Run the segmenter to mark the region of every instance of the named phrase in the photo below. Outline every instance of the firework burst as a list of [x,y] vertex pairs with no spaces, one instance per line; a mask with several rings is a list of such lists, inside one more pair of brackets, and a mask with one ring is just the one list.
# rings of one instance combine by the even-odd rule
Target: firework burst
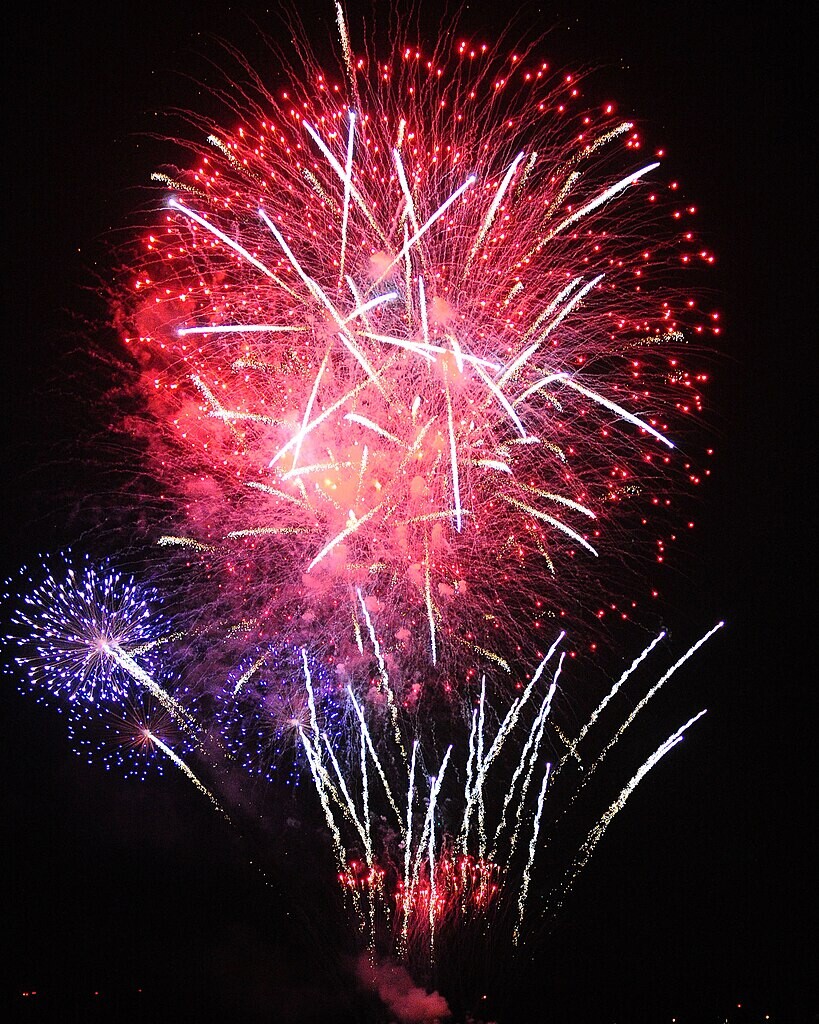
[[77,754],[91,763],[100,763],[108,770],[119,771],[126,777],[145,781],[155,774],[161,776],[168,770],[169,759],[156,740],[181,754],[192,752],[193,745],[188,734],[180,726],[176,718],[149,692],[133,687],[117,704],[103,708],[73,701],[68,714],[68,728],[69,738]]
[[[603,747],[589,753],[587,735],[665,634],[644,648],[577,732],[561,720],[567,641],[559,626],[576,616],[599,619],[617,560],[665,556],[648,511],[665,512],[677,473],[698,480],[688,457],[677,454],[704,379],[679,361],[689,335],[716,329],[664,282],[670,259],[691,262],[697,247],[681,210],[667,208],[657,159],[643,157],[641,135],[609,107],[582,106],[579,83],[523,51],[503,57],[460,40],[426,58],[416,46],[396,46],[387,60],[354,56],[339,8],[343,60],[337,73],[322,72],[308,55],[286,86],[269,91],[254,74],[227,131],[208,125],[188,169],[158,172],[162,208],[129,257],[126,286],[114,295],[119,329],[138,369],[147,459],[170,513],[154,534],[163,583],[185,633],[171,634],[156,593],[106,566],[48,566],[12,618],[11,647],[33,693],[68,703],[71,737],[80,752],[140,777],[173,763],[222,814],[231,795],[244,813],[268,782],[301,780],[329,838],[338,883],[369,950],[429,967],[449,935],[455,952],[467,928],[484,937],[497,914],[509,944],[519,944],[544,838],[649,700],[719,626],[693,645],[646,693]],[[559,903],[638,784],[702,715],[702,710],[657,747],[603,812],[550,888]],[[232,778],[235,768],[262,778],[264,786]]]
[[132,577],[125,576],[106,564],[96,568],[85,559],[75,566],[69,553],[44,562],[39,573],[29,573],[32,588],[10,620],[16,629],[5,641],[18,650],[15,660],[37,693],[92,703],[115,703],[128,696],[134,673],[144,672],[134,658],[148,665],[163,637],[163,620],[157,615],[158,595],[152,588],[139,586]]
[[[687,331],[704,329],[677,295],[659,287],[671,253],[691,245],[659,220],[658,162],[643,159],[638,131],[610,109],[582,109],[578,84],[525,53],[502,59],[462,42],[427,59],[414,47],[397,47],[387,62],[347,55],[344,73],[327,75],[308,62],[302,79],[269,93],[257,78],[230,131],[210,130],[191,170],[157,176],[166,193],[165,211],[144,241],[122,310],[128,347],[141,364],[154,469],[176,502],[175,525],[159,541],[194,573],[198,592],[227,597],[275,637],[299,646],[315,642],[317,628],[338,660],[356,660],[374,620],[401,699],[434,676],[453,681],[476,659],[504,663],[504,651],[537,653],[546,619],[576,605],[589,582],[600,592],[600,554],[618,550],[618,514],[630,503],[632,517],[664,503],[675,445],[672,428],[699,407],[698,384],[677,359]],[[644,523],[646,553],[658,543]]]

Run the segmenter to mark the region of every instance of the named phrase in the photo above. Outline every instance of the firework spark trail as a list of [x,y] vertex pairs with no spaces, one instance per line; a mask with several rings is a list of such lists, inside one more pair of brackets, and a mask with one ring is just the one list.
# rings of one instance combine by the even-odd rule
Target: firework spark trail
[[[514,852],[517,844],[525,801],[537,761],[547,719],[551,709],[551,704],[562,668],[565,655],[565,651],[561,656],[554,678],[544,702],[529,756],[529,762],[523,781],[515,815],[515,819],[510,836],[510,857]],[[551,771],[551,765],[548,765],[547,772]],[[526,755],[521,760],[522,764]]]
[[266,650],[256,659],[252,663],[238,678],[231,695],[235,698],[239,693],[242,688],[248,681],[265,663],[268,657],[268,653]]
[[[543,702],[530,731],[505,795],[499,822],[495,831],[492,848],[488,858],[493,861],[497,855],[499,838],[505,828],[508,809],[516,793],[517,782],[526,767],[527,763],[533,764],[541,741],[543,732],[542,728],[548,715],[555,688],[553,684]],[[534,758],[529,758],[534,752]]]
[[[396,816],[400,821],[400,814],[380,759],[374,747],[362,708],[350,686],[347,691],[356,713],[361,729],[361,734],[373,761],[382,783],[389,802]],[[403,751],[403,747],[398,748]]]
[[[361,930],[372,950],[378,946],[379,914],[389,913],[383,901],[385,872],[380,866],[372,824],[378,812],[367,779],[369,757],[378,770],[393,814],[400,853],[394,872],[396,912],[395,949],[400,957],[411,957],[423,935],[428,956],[434,961],[439,932],[450,913],[467,914],[465,875],[453,889],[453,873],[475,870],[477,878],[501,864],[512,864],[525,819],[532,826],[519,886],[510,888],[509,895],[518,905],[511,940],[519,945],[544,818],[547,788],[554,775],[552,762],[547,763],[533,804],[529,794],[537,770],[544,733],[567,654],[563,651],[530,725],[521,728],[520,720],[549,661],[554,657],[565,635],[560,634],[529,680],[520,696],[511,702],[486,750],[487,691],[485,677],[461,745],[465,778],[462,800],[463,816],[459,836],[451,828],[451,810],[446,813],[439,799],[452,765],[455,743],[448,744],[437,774],[429,776],[427,796],[421,801],[422,823],[418,830],[412,822],[418,802],[417,772],[422,753],[422,736],[414,738],[407,773],[406,813],[400,813],[391,796],[383,761],[377,754],[367,723],[366,707],[348,687],[349,698],[358,718],[358,776],[364,803],[361,813],[356,806],[345,772],[325,731],[321,734],[340,792],[331,792],[329,779],[320,765],[320,756],[305,734],[302,738],[316,789],[332,830],[337,859],[344,861],[345,847],[341,829],[346,819],[362,845],[367,867],[366,877],[357,866],[339,868],[345,890],[351,894]],[[621,809],[636,786],[702,713],[681,727],[648,759],[602,816],[573,862],[562,895],[585,865],[615,814]],[[567,751],[562,764],[587,734],[617,692],[661,641],[659,635],[633,660],[592,713],[576,741],[566,740]],[[505,795],[501,805],[492,798],[492,847],[487,860],[486,817],[488,811],[486,783],[489,766],[502,762],[508,781],[500,784]],[[656,686],[662,685],[720,626],[715,627],[686,652]],[[472,860],[467,848],[475,819],[477,860]],[[447,860],[447,849],[460,848],[461,866]],[[343,813],[340,819],[329,804],[332,799]],[[516,751],[505,751],[515,733]],[[390,729],[380,739],[390,741]],[[357,768],[350,766],[351,779]]]
[[192,733],[197,732],[197,724],[190,714],[160,686],[152,678],[130,655],[115,644],[103,644],[103,650],[114,662],[125,670],[133,680],[154,696],[171,715],[177,720],[181,727]]
[[365,851],[365,855],[368,867],[373,867],[373,852],[370,834],[369,821],[369,802],[365,756],[366,746],[362,735],[361,744],[362,750],[361,767],[364,789],[364,803],[363,812],[365,820],[363,825],[357,812],[352,798],[350,794],[341,769],[329,739],[326,733],[322,733],[322,740],[329,756],[334,770],[351,819],[361,839]]
[[[485,677],[482,677],[481,692],[477,725],[477,740],[476,759],[479,770],[483,763],[484,755],[485,697]],[[478,789],[478,799],[477,803],[478,819],[477,823],[479,842],[479,856],[482,861],[486,855],[487,838],[485,821],[486,813],[483,785]]]
[[379,278],[373,283],[373,287],[379,284],[396,263],[400,261],[432,226],[477,180],[476,176],[470,175],[456,191],[450,195],[417,231],[410,237]]
[[350,196],[355,130],[355,115],[354,111],[349,111],[349,129],[347,153],[345,172],[343,210],[341,242],[339,265],[339,286],[344,277],[344,266],[347,243],[347,230],[349,215]]
[[511,706],[499,728],[486,757],[476,770],[474,782],[465,795],[465,806],[459,841],[462,851],[466,853],[472,814],[487,775],[488,770],[500,752],[511,731],[517,723],[521,710],[528,701],[544,669],[565,637],[565,633],[561,632],[533,674],[523,693]]
[[607,189],[593,200],[571,214],[552,229],[547,235],[545,240],[550,240],[558,234],[613,198],[630,185],[659,166],[659,162],[654,162],[625,177]]
[[306,274],[282,235],[264,209],[260,209],[259,215],[279,244],[290,262],[307,287],[309,292],[318,303],[326,308],[339,327],[339,335],[344,345],[360,365],[372,382],[380,390],[384,391],[376,373],[364,354],[357,345],[352,335],[346,327],[344,319],[324,291],[317,282]]
[[616,814],[623,809],[629,797],[652,768],[675,746],[683,740],[685,731],[706,714],[705,708],[690,719],[657,748],[654,752],[642,765],[592,829],[583,844],[562,885],[556,907],[560,906],[563,899],[580,873],[586,865]]
[[155,734],[146,730],[149,740],[159,748],[171,761],[194,785],[202,794],[208,798],[216,810],[229,822],[231,820],[214,795],[198,778],[185,762]]
[[398,723],[398,713],[395,698],[381,650],[369,612],[366,601],[359,588],[357,593],[379,668],[380,683],[386,696],[395,739],[406,763],[406,751],[404,747]]
[[191,220],[198,224],[236,252],[251,265],[292,296],[297,297],[295,293],[279,278],[242,246],[233,240],[209,221],[189,208],[180,203],[175,198],[170,198],[167,206],[178,210]]
[[605,708],[624,684],[653,650],[666,636],[666,631],[662,630],[658,635],[637,657],[623,673],[597,707],[582,728],[576,739],[570,742],[567,750],[554,770],[552,777],[556,777],[569,757],[576,757],[577,748]]
[[194,735],[198,727],[191,715],[135,659],[134,654],[147,655],[178,636],[155,620],[147,601],[159,597],[153,590],[142,594],[134,581],[106,568],[85,567],[80,574],[72,564],[68,551],[63,557],[65,564],[60,577],[46,564],[45,580],[24,599],[23,609],[12,616],[12,622],[25,632],[6,639],[14,642],[23,652],[17,656],[17,663],[26,670],[33,686],[46,689],[55,695],[65,694],[69,701],[80,700],[97,704],[118,704],[128,697],[128,689],[122,678],[135,683],[155,698],[188,734]]
[[520,936],[520,928],[522,924],[531,876],[531,871],[535,856],[547,785],[549,780],[551,764],[547,762],[538,798],[536,813],[534,819],[532,836],[530,841],[528,859],[523,875],[518,902],[518,919],[513,932],[513,943],[517,946]]
[[446,773],[453,747],[449,745],[443,758],[439,772],[437,776],[432,776],[429,781],[430,791],[424,822],[416,851],[411,878],[411,893],[417,887],[423,853],[434,851],[434,817],[438,796]]
[[326,775],[323,771],[318,754],[306,733],[300,727],[299,734],[308,762],[311,774],[321,805],[330,834],[339,872],[343,872],[346,867],[347,856],[343,841],[330,805],[325,780]]
[[610,400],[592,391],[570,378],[567,374],[557,373],[548,376],[535,383],[519,397],[518,402],[522,402],[529,397],[536,391],[558,381],[613,412],[617,415],[650,434],[669,448],[675,448],[674,443],[663,434],[652,427],[642,419],[636,416]]
[[466,280],[472,264],[494,220],[504,196],[516,172],[519,165],[525,154],[520,152],[510,165],[499,186],[485,217],[474,243],[467,256],[461,280]]
[[[403,890],[405,894],[409,894],[411,890],[410,868],[412,856],[412,821],[418,740],[413,741],[408,787],[406,827],[404,841],[404,861]],[[406,953],[410,915],[406,911],[403,916],[399,953]]]
[[694,644],[677,660],[636,705],[628,717],[605,746],[603,750],[586,772],[575,796],[579,795],[580,791],[589,781],[610,751],[646,705],[675,673],[686,662],[717,632],[724,626],[724,622],[720,621]]

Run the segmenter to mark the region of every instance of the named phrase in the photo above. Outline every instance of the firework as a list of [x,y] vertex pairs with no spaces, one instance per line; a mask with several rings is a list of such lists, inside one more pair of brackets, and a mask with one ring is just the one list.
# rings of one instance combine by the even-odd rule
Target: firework
[[284,774],[284,781],[298,783],[304,765],[300,755],[299,732],[310,725],[311,714],[308,696],[317,704],[327,728],[336,731],[341,727],[343,686],[332,673],[314,661],[309,669],[313,688],[309,695],[303,683],[303,657],[301,652],[266,647],[261,651],[246,656],[229,676],[223,691],[217,694],[212,726],[225,750],[248,772],[270,780]]
[[647,510],[665,511],[677,472],[697,481],[689,457],[676,454],[705,378],[680,363],[680,349],[709,325],[663,281],[670,256],[690,263],[694,237],[662,200],[662,177],[632,123],[581,104],[579,84],[526,52],[500,57],[462,41],[427,58],[413,46],[398,46],[387,61],[355,55],[339,8],[343,62],[337,74],[320,71],[310,58],[287,85],[269,92],[255,75],[227,131],[209,126],[188,170],[158,171],[163,206],[130,258],[126,287],[114,295],[118,322],[138,370],[148,468],[161,484],[166,516],[152,535],[168,602],[186,628],[173,634],[156,592],[106,566],[48,568],[12,617],[15,660],[31,691],[68,704],[71,737],[80,752],[142,778],[173,763],[222,815],[231,795],[243,810],[274,781],[307,781],[298,794],[324,823],[341,891],[370,952],[430,966],[451,937],[497,930],[518,945],[536,890],[559,904],[638,784],[705,712],[693,716],[652,753],[582,836],[554,879],[538,878],[543,842],[650,699],[722,625],[717,625],[677,659],[596,749],[587,739],[666,636],[662,632],[629,664],[579,730],[564,724],[570,609],[597,618],[627,530],[629,555],[665,554]]
[[101,707],[83,702],[73,702],[68,713],[68,728],[69,738],[77,754],[92,763],[100,763],[108,770],[120,771],[125,777],[146,781],[153,775],[163,775],[170,761],[155,741],[160,740],[168,748],[189,753],[193,748],[189,735],[152,693],[132,687],[130,691],[115,705]]
[[[504,713],[491,709],[484,682],[467,726],[450,720],[444,751],[429,733],[413,739],[410,765],[393,739],[388,715],[376,708],[362,714],[352,690],[348,694],[358,713],[358,737],[335,728],[329,735],[319,714],[300,732],[313,782],[333,841],[340,885],[371,951],[398,956],[416,963],[435,959],[436,938],[444,931],[460,935],[473,924],[495,918],[511,901],[513,926],[509,938],[515,945],[520,941],[544,821],[555,827],[602,760],[640,711],[681,666],[723,626],[719,623],[688,648],[649,689],[597,757],[586,755],[587,737],[606,706],[655,649],[662,636],[652,641],[630,665],[572,740],[559,728],[546,740],[566,654],[559,653],[566,637],[562,633]],[[552,907],[559,906],[613,819],[642,780],[704,714],[704,709],[687,721],[649,756],[598,820],[562,876],[539,885],[541,895],[552,891]],[[573,778],[567,791],[563,770],[571,758],[580,764],[582,783]],[[406,791],[406,801],[397,805],[394,793]]]
[[16,632],[5,639],[19,649],[15,662],[25,673],[32,688],[74,700],[105,703],[119,700],[128,694],[134,657],[150,655],[161,641],[163,624],[156,614],[158,595],[152,588],[139,587],[133,578],[124,576],[106,565],[97,568],[85,560],[75,567],[69,554],[43,563],[40,579],[24,599],[22,606],[11,618]]
[[[323,73],[308,61],[302,79],[270,93],[257,81],[230,130],[211,131],[189,171],[159,175],[165,209],[144,241],[124,299],[118,295],[128,348],[139,361],[151,425],[148,440],[156,473],[178,507],[173,532],[164,525],[160,543],[180,554],[199,593],[233,601],[280,642],[313,646],[318,623],[328,650],[354,665],[368,631],[367,614],[377,612],[380,650],[391,665],[399,700],[433,677],[453,681],[475,658],[503,660],[510,648],[535,656],[550,617],[578,604],[584,579],[600,591],[600,554],[618,550],[618,513],[664,504],[675,443],[672,429],[699,407],[699,384],[678,362],[686,330],[703,330],[679,297],[658,287],[673,246],[691,246],[660,222],[658,161],[642,158],[640,135],[610,109],[582,109],[577,83],[527,54],[500,59],[463,43],[427,59],[414,47],[397,47],[387,62],[351,57],[345,29],[345,72]],[[646,526],[644,552],[658,543]]]

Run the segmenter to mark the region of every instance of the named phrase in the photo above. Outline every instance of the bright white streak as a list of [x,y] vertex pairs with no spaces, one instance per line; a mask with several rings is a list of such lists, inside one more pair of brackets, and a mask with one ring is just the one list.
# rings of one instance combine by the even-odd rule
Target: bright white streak
[[388,782],[379,758],[372,743],[372,740],[366,724],[363,712],[350,686],[348,686],[347,691],[356,712],[362,731],[367,746],[385,790],[387,796],[391,806],[398,820],[401,821],[401,816],[393,796]]
[[389,675],[381,652],[381,648],[364,598],[360,588],[355,588],[360,603],[379,668],[381,683],[386,694],[396,742],[406,761],[406,754],[398,725],[398,717],[395,699],[389,679]]
[[349,83],[354,96],[358,101],[358,96],[357,85],[353,65],[352,54],[348,32],[343,9],[339,0],[336,0],[336,18],[344,61]]
[[549,323],[539,338],[539,342],[546,338],[569,314],[583,299],[588,292],[594,288],[606,275],[601,273],[589,281],[577,292],[573,295],[571,299],[563,308],[554,320]]
[[318,753],[302,729],[300,727],[299,734],[306,754],[316,790],[333,840],[334,851],[336,855],[339,871],[343,872],[346,868],[346,853],[341,836],[329,803],[322,775],[323,769],[320,764]]
[[419,275],[418,282],[420,313],[422,326],[422,330],[425,344],[429,346],[429,334],[427,312],[427,307],[425,289],[423,277]]
[[448,377],[445,372],[445,391],[447,407],[447,416],[451,463],[454,504],[456,512],[456,519],[455,524],[457,532],[462,532],[462,515],[460,495],[459,474],[451,395],[448,381]]
[[362,783],[363,813],[365,824],[365,835],[362,837],[367,855],[368,866],[372,868],[372,854],[370,820],[369,791],[369,781],[367,769],[367,743],[364,733],[364,727],[362,718],[360,742],[360,768]]
[[307,507],[302,501],[282,491],[264,484],[254,481],[250,481],[245,484],[247,487],[278,498],[295,505],[303,510]]
[[542,713],[530,755],[528,769],[523,782],[515,817],[515,822],[510,840],[510,848],[509,857],[513,855],[516,848],[524,805],[531,781],[545,730],[546,721],[551,709],[551,704],[565,657],[565,652],[563,652],[552,684],[542,707]]
[[175,546],[189,548],[200,551],[211,551],[215,550],[214,546],[199,542],[191,538],[171,535],[162,535],[156,542],[158,546]]
[[[435,357],[429,353],[433,346],[428,346],[418,342],[413,342],[402,339],[380,335],[373,332],[358,332],[363,336],[369,339],[393,345],[397,347],[402,348],[426,359],[428,364],[435,363]],[[441,352],[447,351],[440,348]]]
[[533,393],[555,381],[559,381],[613,412],[622,418],[644,430],[659,440],[671,449],[675,449],[675,444],[643,420],[610,400],[577,383],[564,373],[555,373],[543,378],[525,391],[515,402],[516,405],[527,398]]
[[658,635],[635,659],[616,682],[594,711],[587,722],[582,728],[576,740],[571,742],[568,749],[555,769],[556,776],[568,758],[576,755],[576,749],[605,708],[626,681],[666,635],[666,631],[662,630]]
[[483,786],[489,767],[500,752],[507,737],[517,722],[521,710],[528,700],[545,667],[552,657],[565,636],[565,630],[560,633],[535,671],[521,696],[515,700],[500,726],[487,755],[478,769],[475,783],[466,798],[464,813],[459,839],[463,853],[467,852],[466,846],[470,821],[478,791]]
[[281,535],[293,535],[301,533],[308,532],[309,528],[305,527],[257,527],[231,531],[225,535],[225,539],[241,539],[247,537],[259,537]]
[[135,661],[133,657],[124,651],[116,644],[105,643],[104,652],[108,655],[137,682],[153,695],[181,726],[192,735],[196,730],[196,723],[189,713],[166,691],[154,681],[150,675]]
[[344,279],[344,267],[346,251],[350,196],[355,127],[355,115],[354,111],[348,111],[349,129],[346,163],[344,178],[344,192],[339,275],[339,283]]
[[[322,733],[323,740],[338,780],[341,791],[346,803],[349,814],[362,841],[368,866],[372,868],[373,860],[373,854],[369,831],[362,824],[348,789],[336,757],[333,751],[326,734]],[[365,816],[367,812],[368,799],[365,795]]]
[[[493,841],[493,848],[490,854],[490,860],[495,861],[499,837],[505,825],[508,808],[515,794],[517,782],[526,767],[527,761],[530,761],[529,772],[531,773],[543,735],[546,717],[549,711],[555,687],[549,690],[533,723],[520,756],[520,761],[514,772],[505,796],[500,819],[496,829]],[[523,795],[519,800],[519,809],[522,807]],[[517,817],[521,814],[519,810]]]
[[459,373],[463,373],[463,364],[464,362],[462,349],[455,335],[453,334],[446,334],[451,345],[452,351],[454,355],[457,369]]
[[568,877],[562,888],[562,895],[566,894],[582,869],[584,868],[614,817],[625,805],[629,797],[649,771],[675,746],[682,740],[687,729],[706,714],[706,708],[690,719],[666,740],[642,765],[589,833],[568,873]]
[[[482,676],[477,727],[477,740],[476,759],[479,770],[483,763],[484,749],[485,703],[485,676]],[[485,806],[483,785],[478,790],[478,823],[479,855],[481,859],[485,858],[487,841],[485,826]]]
[[412,883],[413,889],[417,883],[420,862],[425,848],[428,844],[430,831],[438,795],[444,778],[452,749],[451,744],[445,753],[438,776],[430,777],[430,796],[423,827],[413,866]]
[[578,276],[568,283],[538,316],[529,327],[523,337],[524,340],[536,332],[541,325],[558,307],[582,280],[582,276]]
[[269,417],[260,414],[245,412],[236,412],[225,409],[218,400],[206,383],[197,374],[191,374],[190,379],[199,392],[203,395],[210,406],[208,416],[220,419],[224,422],[243,421],[262,422],[276,425],[276,421]]
[[355,413],[349,413],[344,416],[344,420],[357,423],[377,433],[386,439],[404,448],[411,447],[395,435],[389,432],[368,418]]
[[302,441],[305,435],[307,426],[317,394],[321,380],[327,365],[330,355],[330,347],[328,346],[319,368],[307,402],[305,408],[301,428],[297,436],[299,438],[295,446],[291,470],[295,470],[299,459]]
[[720,621],[693,645],[688,650],[685,654],[674,663],[634,708],[629,716],[600,754],[584,777],[583,785],[587,783],[611,749],[645,706],[659,690],[689,658],[715,634],[718,630],[724,626],[724,622]]
[[588,541],[565,524],[551,516],[532,507],[516,499],[504,494],[498,495],[509,504],[529,514],[538,519],[545,521],[571,538],[575,540],[592,554],[597,557],[598,553]]
[[364,318],[366,313],[372,309],[389,302],[393,301],[399,297],[397,292],[392,291],[376,297],[358,305],[349,315],[344,318],[342,322],[345,326],[353,320],[360,316]]
[[236,683],[232,692],[232,696],[236,697],[242,687],[258,670],[265,662],[269,653],[266,650],[239,678]]
[[526,349],[514,360],[500,377],[497,382],[499,387],[502,387],[531,357],[540,347],[541,342],[537,341]]
[[277,333],[288,332],[305,333],[309,328],[297,326],[282,326],[258,324],[248,325],[227,325],[204,327],[181,328],[176,331],[178,336],[223,334],[238,333]]
[[366,304],[352,277],[346,274],[345,279],[356,303],[356,307],[361,316],[361,318],[369,330],[373,330],[372,324],[367,316],[367,312],[365,308]]
[[436,629],[434,614],[434,609],[431,592],[431,583],[429,561],[429,552],[425,539],[425,601],[430,633],[430,641],[432,661],[433,666],[437,666],[437,652]]
[[478,363],[475,363],[475,368],[478,374],[505,410],[512,420],[520,434],[524,438],[528,436],[526,431],[522,423],[509,402],[496,383],[489,376]]
[[303,668],[307,693],[311,727],[315,738],[318,739],[319,731],[314,694],[311,675],[306,650],[302,647],[301,652]]
[[418,743],[417,738],[413,743],[408,786],[406,826],[404,844],[404,902],[401,936],[401,950],[406,951],[407,938],[409,925],[409,910],[411,879],[410,873],[411,857],[412,814]]
[[302,279],[312,296],[316,300],[328,310],[339,327],[339,335],[344,345],[359,363],[375,385],[384,392],[375,372],[364,355],[358,347],[349,331],[345,327],[343,318],[318,283],[304,271],[281,233],[267,214],[263,209],[259,209],[259,216],[277,240],[291,264]]
[[411,856],[412,812],[414,797],[414,789],[417,757],[418,739],[413,741],[411,761],[409,776],[405,841],[405,888],[409,881],[409,875]]
[[587,214],[593,211],[647,173],[659,167],[659,162],[654,162],[627,176],[608,188],[602,193],[566,218],[548,233],[545,240],[549,240],[553,238],[560,232],[578,221]]
[[481,459],[475,460],[474,464],[482,468],[492,469],[512,475],[511,467],[503,461],[490,459]]
[[411,193],[409,187],[400,153],[398,148],[393,148],[393,157],[395,162],[400,185],[406,201],[408,215],[416,235],[420,230],[419,225]]
[[353,464],[349,462],[336,463],[338,462],[333,462],[329,463],[320,463],[304,466],[300,466],[287,472],[282,474],[281,478],[286,481],[295,478],[300,478],[312,474],[338,470],[344,468],[348,468]]
[[216,226],[172,197],[168,202],[168,206],[178,210],[197,223],[223,242],[244,258],[253,266],[295,298],[299,298],[295,292],[291,289],[276,275],[244,248],[221,231]]
[[383,508],[383,502],[377,505],[363,516],[352,522],[334,538],[326,544],[310,563],[306,571],[309,572],[332,550],[341,542],[352,534],[374,516],[377,512]]
[[302,124],[321,151],[346,188],[349,187],[350,194],[364,214],[371,226],[385,244],[387,244],[387,240],[361,194],[345,173],[344,169],[312,126],[306,121],[302,120]]
[[306,435],[316,428],[346,403],[357,396],[367,385],[368,381],[362,381],[335,402],[316,418],[305,426],[278,450],[269,462],[268,467],[272,467],[282,456],[294,446],[300,444]]
[[518,921],[513,932],[513,944],[517,946],[520,936],[520,927],[522,923],[526,900],[528,895],[532,866],[534,859],[544,803],[545,795],[550,773],[551,764],[547,762],[541,787],[538,798],[537,809],[535,817],[532,836],[529,847],[529,855],[523,877],[518,904]]
[[[428,353],[449,354],[451,349],[424,342],[411,342],[401,338],[369,332],[359,332],[362,337],[403,348],[429,358]],[[495,372],[502,368],[502,364],[468,354],[461,349],[462,361],[478,366],[483,366]]]
[[475,175],[470,175],[466,180],[428,219],[421,228],[412,235],[380,276],[374,283],[378,284],[390,271],[394,265],[400,261],[411,248],[463,193],[477,180]]
[[465,280],[475,256],[486,235],[492,226],[498,209],[516,171],[525,154],[521,151],[509,166],[503,179],[497,190],[489,209],[485,217],[472,248],[469,253],[463,270],[462,281]]
[[529,492],[551,501],[558,503],[581,513],[592,519],[598,519],[594,511],[583,505],[556,493],[546,491],[523,484],[519,483],[522,488]]
[[154,744],[178,767],[203,795],[209,799],[217,811],[221,813],[226,820],[230,821],[230,819],[213,794],[198,778],[182,759],[154,733],[146,729],[146,734],[150,740]]

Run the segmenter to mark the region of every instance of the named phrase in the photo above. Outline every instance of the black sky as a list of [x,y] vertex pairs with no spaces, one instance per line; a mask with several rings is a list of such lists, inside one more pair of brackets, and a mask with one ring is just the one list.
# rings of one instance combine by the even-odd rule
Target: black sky
[[[816,1021],[814,710],[813,445],[815,317],[811,302],[814,202],[809,169],[816,150],[809,111],[808,28],[794,4],[728,7],[699,0],[683,4],[583,1],[525,8],[520,24],[549,30],[542,47],[558,65],[594,64],[624,111],[636,112],[650,137],[667,146],[670,166],[700,207],[699,224],[720,260],[710,282],[724,315],[723,357],[716,361],[706,418],[715,430],[715,475],[704,491],[669,613],[681,647],[721,617],[729,624],[674,692],[682,713],[708,705],[709,715],[644,786],[617,820],[568,903],[562,925],[544,936],[518,1005],[500,1021],[756,1021]],[[60,719],[21,697],[8,677],[2,692],[2,821],[9,864],[3,872],[5,1002],[21,1020],[127,1020],[135,1005],[180,1021],[195,1007],[201,1020],[378,1021],[352,993],[342,1000],[345,982],[318,919],[317,897],[265,886],[247,865],[247,851],[177,779],[147,789],[107,775],[71,754]],[[80,482],[67,445],[84,412],[58,378],[101,306],[87,287],[104,238],[124,223],[152,169],[173,154],[154,138],[157,110],[196,104],[197,86],[185,76],[222,35],[255,57],[252,20],[274,35],[281,30],[262,5],[146,1],[139,4],[18,5],[5,29],[3,310],[3,575],[66,541],[69,506]],[[481,0],[464,7],[477,36],[496,37],[505,11]],[[302,15],[326,39],[333,35],[332,6],[311,0]],[[38,989],[40,1003],[19,994]]]

